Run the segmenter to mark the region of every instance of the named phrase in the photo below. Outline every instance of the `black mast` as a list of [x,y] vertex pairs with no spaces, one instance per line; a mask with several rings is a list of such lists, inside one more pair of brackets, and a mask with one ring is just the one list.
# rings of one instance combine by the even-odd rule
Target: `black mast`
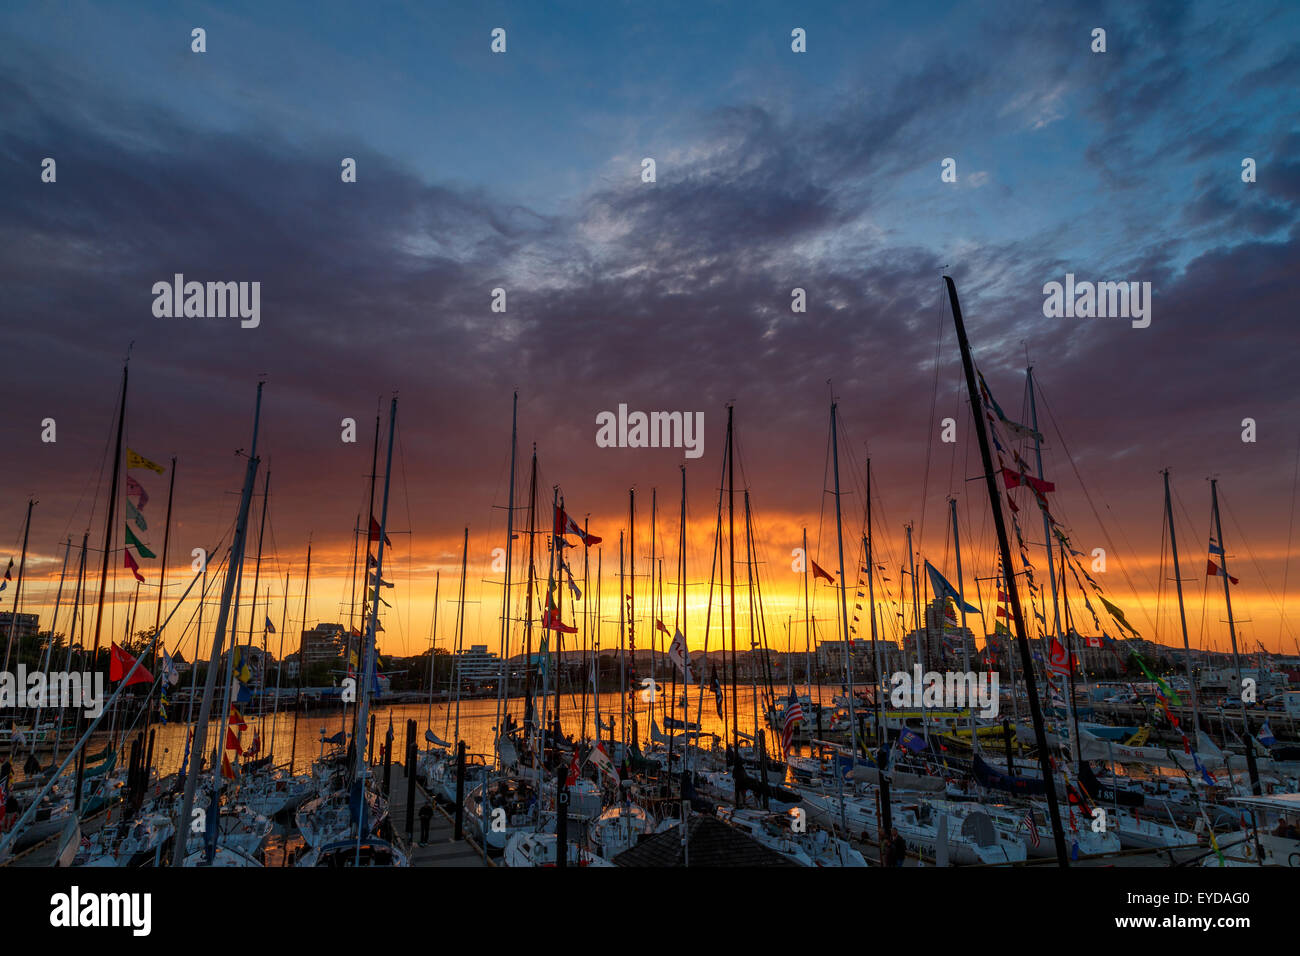
[[[124,365],[123,372],[122,389],[110,486],[110,493],[105,526],[105,540],[102,557],[100,585],[93,648],[90,660],[91,669],[96,668],[101,636],[103,612],[116,509],[116,503],[123,438],[125,407],[127,393],[129,365]],[[78,752],[74,800],[74,809],[80,812],[85,761],[85,747]],[[77,729],[78,738],[84,733],[85,713],[83,709],[79,714]]]
[[[1007,591],[1016,630],[1016,640],[1023,670],[1042,777],[1044,784],[1058,863],[1061,868],[1069,865],[1040,704],[1037,694],[1033,664],[1017,588],[1008,582]],[[953,314],[984,471],[984,475],[997,535],[1001,561],[1005,574],[1009,576],[1013,567],[1004,515],[1000,503],[988,436],[981,411],[982,405],[955,285],[951,277],[944,276]]]

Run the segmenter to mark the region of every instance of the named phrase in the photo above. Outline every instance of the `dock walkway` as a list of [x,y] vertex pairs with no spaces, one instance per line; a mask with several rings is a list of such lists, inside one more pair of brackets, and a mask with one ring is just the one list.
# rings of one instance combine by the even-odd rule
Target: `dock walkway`
[[[406,769],[401,763],[394,761],[391,768],[391,788],[389,796],[389,812],[395,838],[407,854],[413,867],[478,867],[495,865],[490,859],[485,861],[483,852],[469,836],[460,841],[453,840],[454,822],[450,814],[435,802],[417,780],[415,802],[416,819],[412,823],[413,843],[408,844],[407,837],[406,801],[407,787]],[[419,809],[429,801],[433,802],[434,812],[428,844],[424,846],[419,845]],[[375,771],[382,774],[382,767]]]

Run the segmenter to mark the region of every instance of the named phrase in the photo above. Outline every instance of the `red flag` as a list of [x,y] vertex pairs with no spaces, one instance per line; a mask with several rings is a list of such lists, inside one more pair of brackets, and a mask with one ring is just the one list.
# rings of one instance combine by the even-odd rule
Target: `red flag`
[[557,536],[563,536],[569,534],[575,535],[588,547],[598,544],[604,539],[600,537],[586,533],[561,507],[555,509],[553,534]]
[[1230,582],[1235,585],[1239,583],[1238,579],[1228,574],[1211,560],[1207,560],[1207,576],[1222,576],[1227,577]]
[[139,566],[128,549],[124,549],[124,566],[128,568],[132,571],[133,575],[138,582],[144,582],[145,578],[140,574]]
[[[113,642],[110,649],[110,681],[121,681],[136,663],[136,658],[132,656]],[[154,677],[141,665],[125,686],[130,686],[137,683],[152,682]]]
[[835,582],[834,577],[824,570],[809,558],[809,562],[814,576],[814,581],[818,578],[823,578],[833,585]]
[[661,620],[656,619],[656,625],[658,630],[666,634],[670,634],[670,631],[666,627]]
[[568,771],[566,786],[574,786],[579,778],[579,772],[578,753],[576,748],[575,748]]
[[[381,527],[372,514],[370,521],[369,537],[368,540],[374,542],[380,540]],[[385,533],[383,539],[385,545],[391,547],[391,542]]]
[[1025,484],[1041,495],[1055,490],[1054,483],[1047,481],[1003,467],[1002,470],[1006,487],[1010,489]]
[[226,751],[234,750],[238,756],[243,756],[238,737],[232,729],[228,728],[225,747]]
[[241,732],[247,729],[247,724],[240,711],[232,704],[228,721],[228,725],[237,727]]
[[1048,666],[1053,672],[1064,675],[1070,673],[1070,659],[1066,647],[1053,636],[1050,646]]
[[227,779],[235,779],[235,774],[233,768],[226,753],[223,751],[222,762],[222,768],[221,772],[223,777]]
[[543,628],[557,631],[561,633],[577,633],[578,629],[574,626],[564,624],[559,615],[558,611],[551,603],[548,598],[548,605],[544,613],[542,622]]

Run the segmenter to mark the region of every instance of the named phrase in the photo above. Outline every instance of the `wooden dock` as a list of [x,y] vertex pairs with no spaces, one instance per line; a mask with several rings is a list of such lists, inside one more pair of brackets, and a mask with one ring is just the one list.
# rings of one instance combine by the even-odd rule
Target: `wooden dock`
[[[406,811],[407,777],[404,765],[394,761],[391,768],[391,788],[389,796],[389,813],[394,832],[394,839],[408,855],[413,867],[479,867],[496,865],[490,858],[485,861],[482,849],[467,835],[460,841],[453,840],[454,820],[424,789],[417,780],[415,802],[416,817],[412,825],[413,842],[408,845]],[[434,809],[428,844],[424,846],[419,845],[420,827],[418,815],[420,807],[431,801]],[[375,767],[376,773],[382,773],[382,768]]]

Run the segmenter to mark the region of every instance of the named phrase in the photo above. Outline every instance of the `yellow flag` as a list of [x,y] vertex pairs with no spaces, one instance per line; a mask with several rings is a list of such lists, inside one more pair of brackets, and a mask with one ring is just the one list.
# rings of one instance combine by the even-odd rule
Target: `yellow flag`
[[127,468],[146,468],[155,472],[160,475],[166,471],[164,467],[138,454],[128,447],[127,450]]

